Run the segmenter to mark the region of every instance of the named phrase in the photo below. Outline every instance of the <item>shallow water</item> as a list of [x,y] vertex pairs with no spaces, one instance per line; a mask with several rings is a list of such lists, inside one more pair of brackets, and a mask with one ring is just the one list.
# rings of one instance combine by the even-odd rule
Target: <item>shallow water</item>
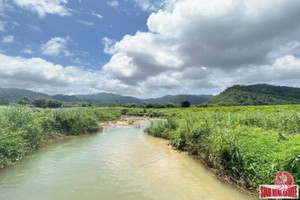
[[213,174],[187,155],[171,149],[166,145],[166,141],[143,134],[145,124],[140,127],[130,126],[122,127],[96,135],[90,136],[71,138],[52,144],[33,154],[16,166],[0,171],[0,199],[7,200],[120,200],[220,200],[254,199],[217,180]]

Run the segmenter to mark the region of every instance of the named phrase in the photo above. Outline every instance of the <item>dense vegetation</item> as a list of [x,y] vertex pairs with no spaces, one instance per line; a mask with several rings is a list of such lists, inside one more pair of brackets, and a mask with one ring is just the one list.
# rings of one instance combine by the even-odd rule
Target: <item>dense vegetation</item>
[[171,144],[178,149],[187,151],[203,160],[209,166],[218,170],[219,173],[230,178],[230,180],[251,190],[256,190],[259,184],[273,184],[274,177],[280,171],[288,171],[293,174],[296,183],[300,185],[300,105],[292,106],[273,106],[241,107],[222,107],[179,109],[168,109],[168,116],[166,120],[158,121],[154,122],[146,131],[153,136],[162,137],[170,140]]
[[121,116],[121,108],[83,108],[61,109],[42,109],[23,107],[0,107],[0,166],[8,165],[15,161],[22,159],[27,154],[33,151],[41,146],[45,140],[65,135],[75,135],[91,133],[98,131],[100,129],[98,121],[115,120]]
[[134,104],[136,103],[130,104],[117,104],[112,107],[116,107],[131,108],[175,108],[186,107],[190,107],[191,105],[191,103],[187,100],[185,100],[181,102],[176,104],[174,103],[150,103]]
[[10,164],[21,159],[27,154],[39,148],[47,140],[67,135],[78,135],[92,133],[96,132],[100,130],[99,121],[108,121],[115,120],[121,117],[121,115],[127,115],[156,117],[163,116],[165,112],[151,109],[131,108],[121,108],[117,107],[113,108],[100,108],[96,107],[76,108],[43,109],[39,108],[33,108],[26,106],[2,106],[0,109],[0,168]]
[[272,105],[295,104],[300,104],[300,88],[287,87],[279,86],[275,86],[264,84],[259,84],[257,85],[244,86],[238,85],[234,86],[227,89],[225,91],[204,103],[203,105],[212,106],[227,106],[248,105]]
[[46,140],[66,135],[78,135],[96,132],[100,129],[98,121],[116,120],[122,115],[146,116],[155,117],[163,117],[167,119],[155,121],[146,131],[153,136],[169,139],[172,145],[178,149],[187,151],[205,161],[207,165],[217,170],[221,174],[230,178],[230,180],[251,190],[256,190],[259,184],[272,184],[275,175],[280,171],[288,171],[293,174],[296,183],[300,185],[300,105],[287,105],[285,106],[256,106],[224,107],[192,108],[173,108],[161,109],[112,107],[106,108],[89,107],[85,108],[70,108],[48,109],[33,108],[26,106],[8,106],[0,107],[0,166],[8,165],[23,158],[27,154],[39,148]]

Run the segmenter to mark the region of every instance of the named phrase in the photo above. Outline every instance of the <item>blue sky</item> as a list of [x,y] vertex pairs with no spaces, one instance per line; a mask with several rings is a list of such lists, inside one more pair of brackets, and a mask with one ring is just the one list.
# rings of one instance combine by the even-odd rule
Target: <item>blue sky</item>
[[[56,14],[47,14],[44,16],[40,16],[37,11],[32,11],[25,9],[21,9],[14,4],[10,4],[14,10],[13,12],[7,12],[7,26],[5,34],[0,32],[1,37],[8,35],[14,35],[14,43],[1,44],[1,50],[5,52],[7,55],[16,56],[20,55],[26,58],[34,56],[40,57],[46,59],[51,62],[66,65],[81,65],[84,67],[92,69],[100,69],[111,57],[104,53],[102,39],[106,37],[115,40],[121,40],[124,35],[129,34],[135,34],[138,30],[143,31],[147,31],[146,23],[149,13],[142,10],[132,3],[119,3],[119,6],[111,6],[109,1],[82,0],[80,1],[70,1],[66,6],[70,11],[71,16],[62,17]],[[74,54],[74,56],[64,57],[66,56],[52,56],[40,54],[39,47],[50,40],[55,37],[70,38],[66,45],[69,52]],[[25,49],[30,49],[34,53],[22,52]],[[80,61],[74,59],[74,57],[79,58]]]
[[108,92],[145,98],[162,96],[168,94],[215,94],[235,84],[246,84],[265,83],[300,87],[300,11],[300,0],[294,0],[169,0],[107,0],[103,1],[87,0],[0,0],[0,87],[21,88],[52,94],[86,94],[102,92]]

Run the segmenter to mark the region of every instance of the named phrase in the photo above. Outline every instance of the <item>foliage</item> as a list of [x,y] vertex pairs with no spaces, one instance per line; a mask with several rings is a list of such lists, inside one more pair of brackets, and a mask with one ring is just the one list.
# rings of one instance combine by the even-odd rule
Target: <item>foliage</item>
[[292,173],[295,179],[297,184],[299,184],[300,178],[300,109],[300,105],[292,105],[288,106],[269,106],[223,107],[196,108],[184,109],[167,109],[166,120],[155,122],[145,131],[154,136],[170,139],[170,143],[178,149],[187,151],[201,158],[211,167],[217,169],[226,174],[235,182],[251,190],[256,190],[259,184],[273,184],[273,180],[276,174],[280,171],[288,171]]
[[62,105],[63,104],[59,101],[53,99],[49,99],[39,98],[41,99],[37,99],[33,100],[32,105],[39,108],[60,108]]
[[180,107],[180,105],[179,104],[171,103],[146,103],[140,104],[133,103],[129,104],[117,104],[113,106],[119,107],[134,108],[173,108]]
[[223,92],[204,103],[203,105],[210,106],[227,106],[248,105],[262,105],[295,104],[300,104],[300,88],[287,87],[279,86],[275,86],[264,84],[254,85],[246,86],[236,85],[227,89]]
[[185,100],[181,102],[181,107],[186,108],[190,107],[191,105],[189,101],[187,100]]
[[0,166],[7,165],[23,158],[27,154],[39,148],[45,140],[64,135],[76,135],[96,132],[100,129],[98,121],[115,120],[121,116],[121,108],[98,108],[94,107],[84,108],[45,109],[33,108],[17,106],[0,107]]
[[9,105],[10,103],[9,99],[3,98],[1,99],[0,100],[0,105]]

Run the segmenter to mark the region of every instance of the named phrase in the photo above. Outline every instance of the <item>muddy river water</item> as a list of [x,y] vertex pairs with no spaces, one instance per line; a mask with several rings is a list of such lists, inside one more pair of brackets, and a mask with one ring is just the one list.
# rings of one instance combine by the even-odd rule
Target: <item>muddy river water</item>
[[0,171],[0,200],[7,200],[239,200],[245,200],[253,198],[219,181],[212,173],[186,154],[173,150],[166,145],[166,141],[146,135],[143,131],[147,123],[140,126],[124,126],[95,135],[71,138],[51,144],[31,155],[15,166]]

